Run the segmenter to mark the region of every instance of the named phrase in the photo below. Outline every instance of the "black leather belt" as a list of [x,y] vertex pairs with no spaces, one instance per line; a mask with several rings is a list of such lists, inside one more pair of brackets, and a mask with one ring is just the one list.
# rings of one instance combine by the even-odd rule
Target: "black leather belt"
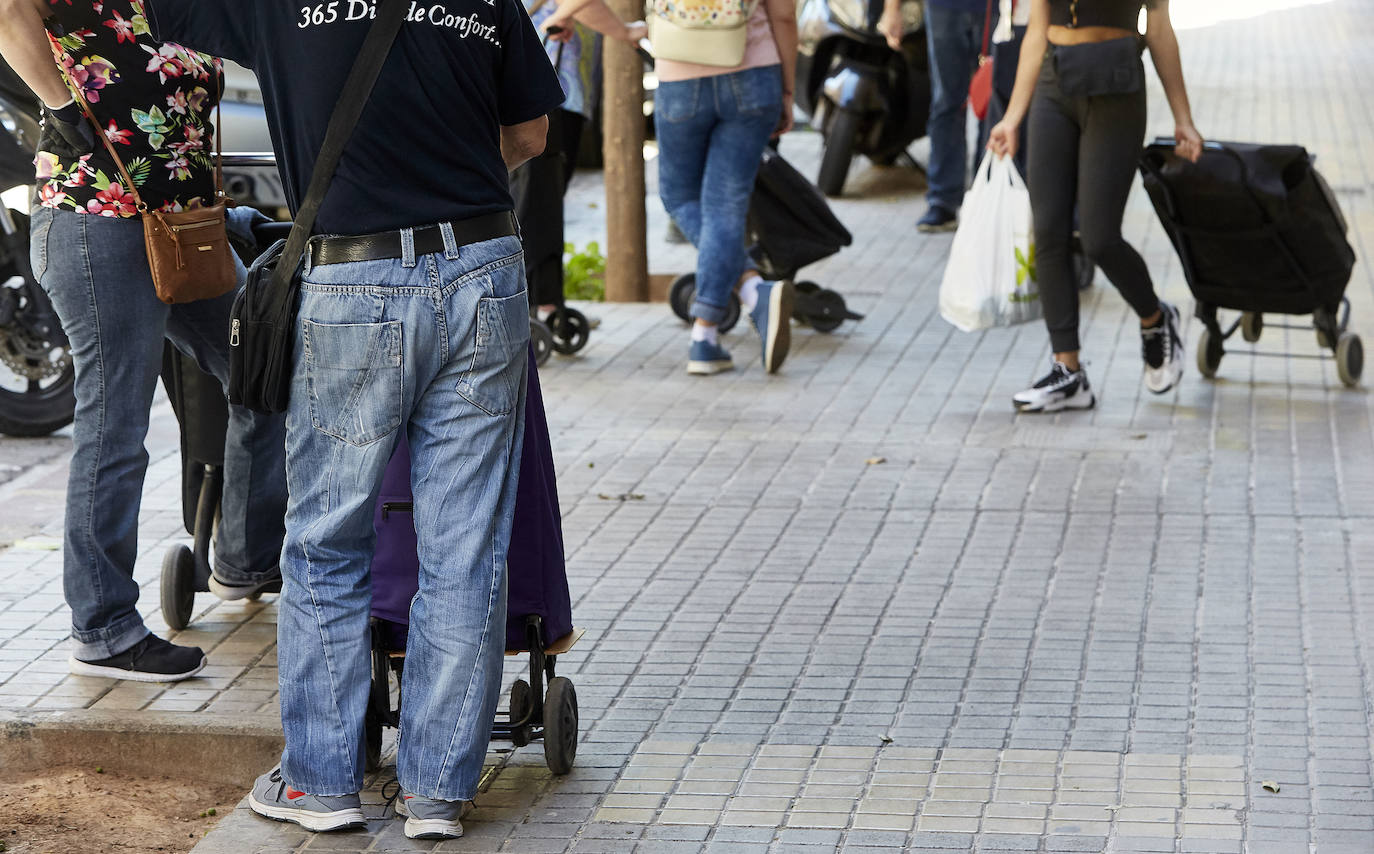
[[[400,230],[361,236],[325,237],[316,236],[310,240],[310,257],[312,265],[322,265],[399,258],[404,257]],[[450,222],[457,247],[518,234],[517,222],[513,213],[507,211]],[[445,252],[445,247],[441,228],[438,224],[414,228],[414,252],[417,257],[424,255]]]

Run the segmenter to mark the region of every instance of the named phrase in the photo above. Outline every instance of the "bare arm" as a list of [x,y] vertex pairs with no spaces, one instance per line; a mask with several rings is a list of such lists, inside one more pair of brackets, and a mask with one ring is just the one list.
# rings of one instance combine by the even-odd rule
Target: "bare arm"
[[775,136],[785,133],[792,128],[798,41],[796,0],[763,0],[771,31],[780,57],[783,89],[783,101],[782,114]]
[[1201,155],[1203,141],[1194,124],[1183,75],[1180,53],[1176,35],[1169,16],[1168,0],[1155,0],[1148,5],[1145,40],[1164,89],[1175,123],[1176,153],[1195,163]]
[[578,22],[605,36],[633,43],[647,35],[643,22],[625,22],[602,0],[556,0],[558,7],[557,11],[544,22],[545,29],[553,26],[566,27],[568,19],[574,19]]
[[543,152],[546,143],[548,127],[548,116],[541,116],[535,119],[511,126],[502,126],[500,138],[501,152],[508,170],[513,170],[527,161]]
[[989,133],[988,148],[998,155],[1015,156],[1019,143],[1019,128],[1028,112],[1048,44],[1049,0],[1031,0],[1030,15],[1027,30],[1021,46],[1014,88],[1004,117]]
[[878,23],[878,30],[885,38],[889,47],[895,51],[900,50],[904,27],[901,12],[901,0],[884,0],[883,10]]
[[0,0],[0,53],[20,77],[44,103],[52,107],[63,105],[72,98],[54,60],[43,22],[48,7],[44,0]]

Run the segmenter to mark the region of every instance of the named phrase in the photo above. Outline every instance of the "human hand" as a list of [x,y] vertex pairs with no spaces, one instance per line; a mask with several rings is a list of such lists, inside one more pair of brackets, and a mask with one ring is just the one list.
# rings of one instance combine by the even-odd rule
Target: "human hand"
[[794,123],[794,94],[790,93],[784,93],[783,98],[781,114],[779,122],[772,134],[771,138],[776,139],[793,129]]
[[885,38],[889,47],[895,51],[900,51],[902,41],[904,26],[899,2],[887,2],[878,23],[878,30]]
[[566,25],[565,21],[554,21],[560,16],[556,13],[545,21],[545,32],[548,40],[557,42],[566,43],[570,41],[575,33],[574,27]]
[[1019,146],[1019,128],[1017,124],[1011,123],[1004,119],[992,128],[988,136],[987,148],[995,154],[1005,157],[1015,157]]
[[647,24],[643,21],[627,22],[622,36],[623,40],[633,45],[637,45],[642,39],[647,38]]
[[46,130],[43,148],[49,150],[65,159],[75,159],[91,154],[96,149],[97,139],[93,128],[78,105],[73,100],[62,106],[55,109],[45,105],[43,111],[43,123]]
[[1175,154],[1195,164],[1200,158],[1203,150],[1204,141],[1202,136],[1192,124],[1188,122],[1177,125],[1174,136],[1176,141]]

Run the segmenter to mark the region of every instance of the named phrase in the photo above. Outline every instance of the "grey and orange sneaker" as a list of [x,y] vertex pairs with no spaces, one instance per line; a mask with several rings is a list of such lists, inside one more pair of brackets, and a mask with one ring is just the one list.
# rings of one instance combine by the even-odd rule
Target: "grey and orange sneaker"
[[397,814],[407,817],[404,829],[405,837],[412,839],[439,839],[458,838],[463,835],[463,829],[459,821],[464,801],[447,801],[425,798],[403,792],[396,802]]
[[308,830],[316,832],[331,831],[362,827],[366,824],[358,794],[338,796],[316,796],[292,788],[283,780],[279,766],[258,778],[249,795],[249,807],[259,815],[273,820],[295,823]]

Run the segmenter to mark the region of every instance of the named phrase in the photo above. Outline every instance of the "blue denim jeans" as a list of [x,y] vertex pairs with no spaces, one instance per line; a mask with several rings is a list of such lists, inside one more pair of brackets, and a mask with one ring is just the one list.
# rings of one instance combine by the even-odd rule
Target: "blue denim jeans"
[[[229,316],[235,294],[170,307],[157,299],[148,266],[140,219],[115,219],[36,206],[31,216],[31,258],[36,277],[52,300],[71,345],[75,369],[74,448],[67,494],[64,545],[64,593],[72,614],[76,657],[91,661],[126,651],[149,633],[137,609],[139,586],[132,576],[137,555],[138,518],[148,457],[144,446],[152,399],[160,371],[164,336],[222,382],[227,382]],[[246,582],[276,568],[281,547],[285,501],[283,419],[230,406],[221,518],[216,545],[217,572],[227,583]]]
[[660,83],[655,95],[655,121],[659,150],[659,194],[670,216],[698,251],[695,301],[691,309],[692,316],[715,324],[724,319],[732,290],[745,269],[753,266],[745,247],[747,211],[762,154],[781,116],[782,87],[780,66],[775,65],[708,77]]
[[962,204],[967,178],[966,107],[970,83],[976,67],[983,37],[984,14],[964,11],[933,4],[926,4],[925,14],[931,83],[931,105],[927,128],[931,146],[928,167],[928,185],[927,202],[957,212]]
[[320,795],[357,793],[363,783],[364,715],[369,693],[370,563],[375,544],[374,503],[401,429],[409,440],[420,572],[418,593],[411,602],[398,757],[398,780],[407,793],[445,800],[472,799],[476,791],[500,689],[505,634],[506,566],[522,439],[529,318],[520,238],[508,237],[457,247],[450,235],[448,251],[419,257],[315,266],[303,275],[294,353],[295,371],[287,417],[287,467],[290,490],[278,625],[280,704],[286,741],[282,776],[297,789]]

